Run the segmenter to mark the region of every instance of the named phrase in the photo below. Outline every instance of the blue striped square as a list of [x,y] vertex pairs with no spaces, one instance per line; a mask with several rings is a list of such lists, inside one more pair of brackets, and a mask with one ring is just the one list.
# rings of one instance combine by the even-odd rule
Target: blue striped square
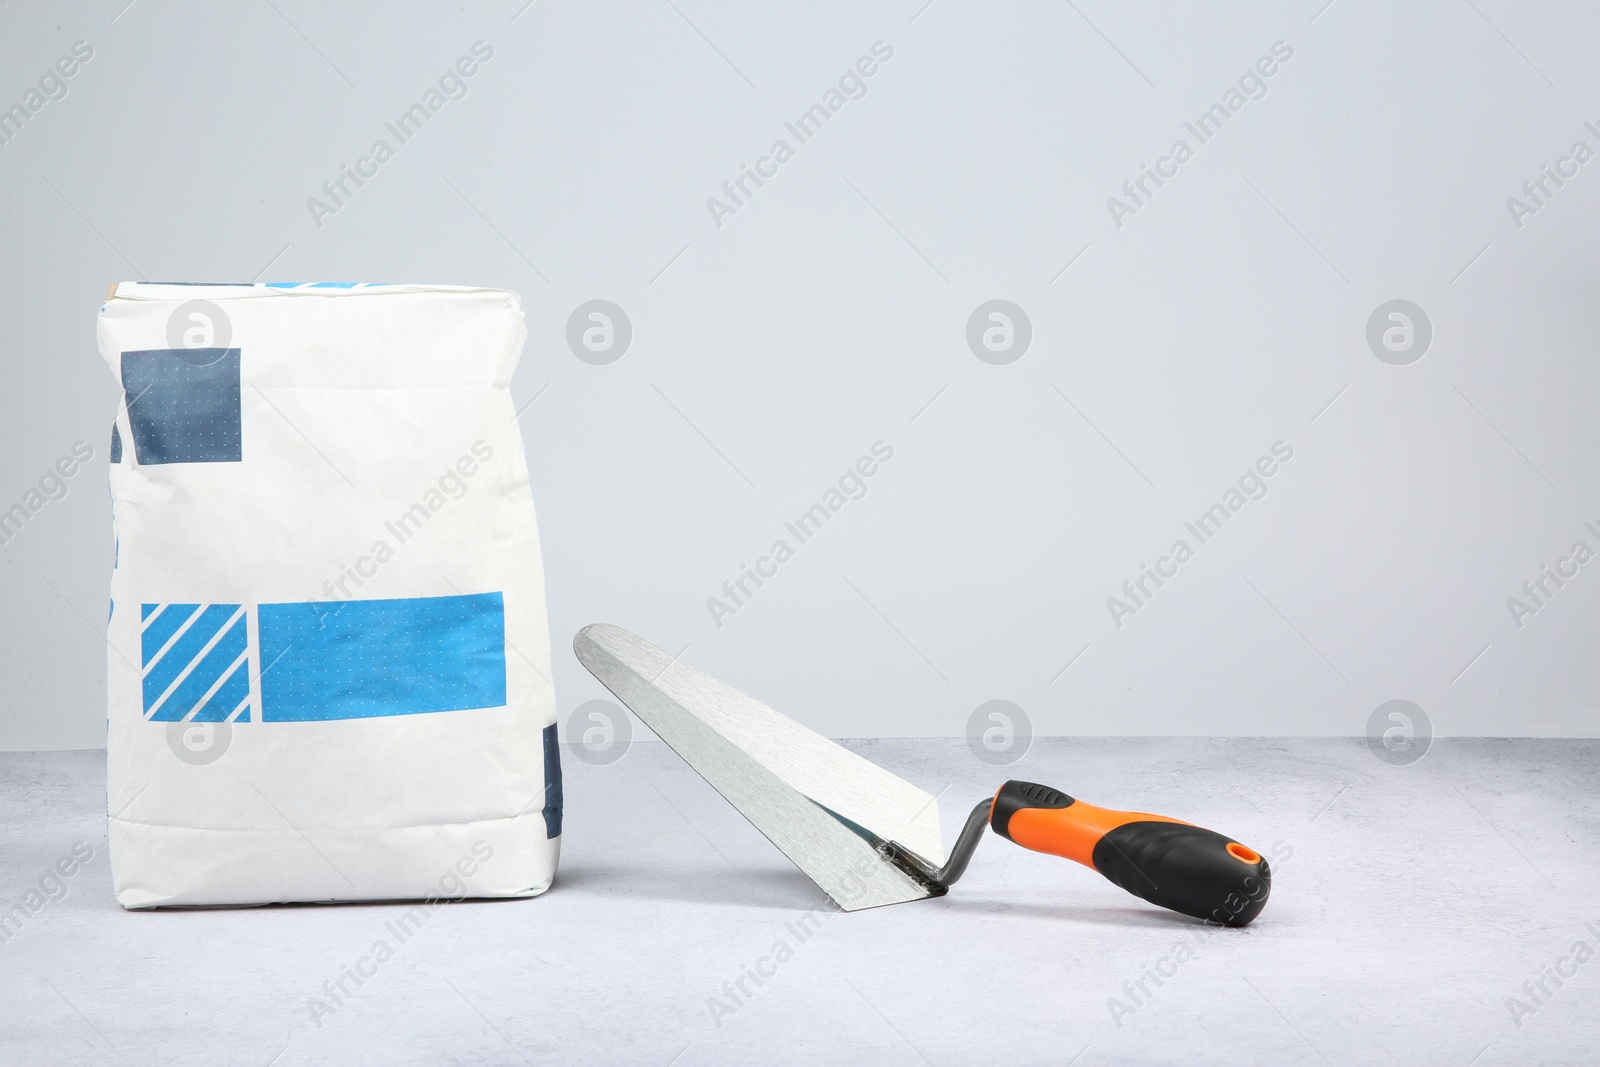
[[225,721],[249,699],[250,691],[246,613],[239,604],[141,604],[142,705],[145,716],[154,721]]

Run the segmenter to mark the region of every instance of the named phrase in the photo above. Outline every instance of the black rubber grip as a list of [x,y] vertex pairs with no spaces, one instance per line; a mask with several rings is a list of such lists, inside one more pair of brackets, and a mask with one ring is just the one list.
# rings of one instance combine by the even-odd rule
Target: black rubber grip
[[996,795],[991,809],[990,824],[993,831],[1010,840],[1009,823],[1012,815],[1025,808],[1060,809],[1071,806],[1075,802],[1074,798],[1049,786],[1013,780],[1006,782]]
[[1230,850],[1231,839],[1209,830],[1188,824],[1157,821],[1135,821],[1122,824],[1104,834],[1093,849],[1094,867],[1115,885],[1158,906],[1230,926],[1244,926],[1259,916],[1271,891],[1271,870],[1265,859],[1236,845]]

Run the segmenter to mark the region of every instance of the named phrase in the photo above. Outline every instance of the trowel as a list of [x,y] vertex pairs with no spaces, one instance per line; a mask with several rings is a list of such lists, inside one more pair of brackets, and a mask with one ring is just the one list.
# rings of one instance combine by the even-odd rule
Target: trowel
[[597,623],[578,631],[573,647],[580,662],[846,912],[944,895],[965,871],[986,827],[1024,847],[1077,861],[1149,903],[1218,924],[1243,927],[1257,917],[1265,905],[1272,885],[1269,864],[1259,853],[1223,835],[1170,817],[1096,807],[1046,785],[1010,780],[975,806],[948,854],[943,844],[937,798],[619,627]]

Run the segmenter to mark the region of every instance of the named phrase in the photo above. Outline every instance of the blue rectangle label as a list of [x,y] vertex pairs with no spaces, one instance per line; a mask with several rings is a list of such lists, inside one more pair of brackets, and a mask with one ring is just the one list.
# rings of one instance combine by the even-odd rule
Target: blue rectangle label
[[499,591],[467,595],[418,598],[260,604],[258,614],[262,722],[332,720],[451,711],[502,706],[506,704],[506,680],[503,596]]

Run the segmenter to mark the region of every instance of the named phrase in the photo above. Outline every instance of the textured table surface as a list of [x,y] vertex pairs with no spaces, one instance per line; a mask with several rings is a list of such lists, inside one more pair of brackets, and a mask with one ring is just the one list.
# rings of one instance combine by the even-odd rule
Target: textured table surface
[[[554,888],[539,900],[449,904],[401,944],[388,929],[403,904],[126,913],[113,904],[105,844],[103,752],[0,754],[0,908],[21,900],[75,846],[94,855],[0,946],[0,1062],[7,1064],[451,1064],[610,1063],[689,1067],[711,1063],[1034,1064],[1596,1064],[1600,1051],[1600,741],[1440,740],[1419,764],[1390,767],[1353,739],[1040,739],[1020,762],[998,770],[976,760],[961,740],[852,742],[851,747],[941,797],[947,841],[973,803],[1007,776],[1045,782],[1102,805],[1150,809],[1210,825],[1277,857],[1272,903],[1249,929],[1214,931],[1126,896],[1088,870],[989,837],[949,897],[851,914],[837,913],[811,884],[663,745],[639,742],[606,767],[568,759],[562,867]],[[393,951],[350,996],[314,1021],[311,1002],[384,940]]]

